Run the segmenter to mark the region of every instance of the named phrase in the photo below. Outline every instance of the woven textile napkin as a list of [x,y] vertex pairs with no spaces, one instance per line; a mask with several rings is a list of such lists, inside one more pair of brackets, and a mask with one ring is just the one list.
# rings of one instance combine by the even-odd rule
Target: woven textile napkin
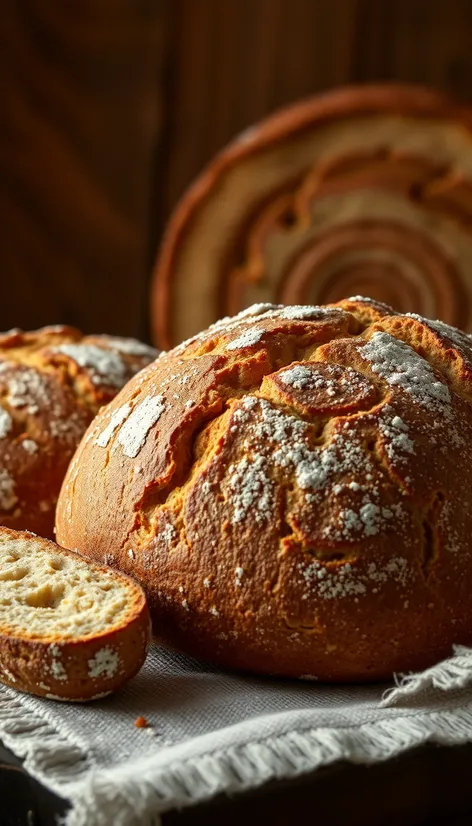
[[[196,803],[222,792],[236,792],[253,788],[269,780],[294,777],[341,759],[359,763],[378,762],[427,741],[453,745],[472,740],[472,649],[457,647],[453,657],[421,674],[410,676],[396,686],[331,686],[305,682],[272,680],[228,674],[154,646],[141,673],[115,696],[84,706],[37,699],[0,686],[0,739],[19,756],[24,757],[27,769],[49,788],[72,802],[66,820],[67,826],[156,826],[163,811]],[[145,716],[151,728],[135,728],[136,717]]]

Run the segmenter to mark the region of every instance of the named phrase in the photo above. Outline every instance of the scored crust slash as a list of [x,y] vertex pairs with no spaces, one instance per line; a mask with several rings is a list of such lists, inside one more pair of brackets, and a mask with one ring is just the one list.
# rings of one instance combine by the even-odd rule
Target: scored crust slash
[[127,385],[90,426],[68,470],[57,508],[57,537],[62,544],[137,577],[148,596],[155,634],[168,645],[229,668],[295,677],[346,681],[388,678],[394,672],[423,669],[450,653],[452,644],[472,642],[472,563],[471,552],[472,340],[458,329],[413,315],[397,314],[386,305],[356,297],[327,307],[260,304],[216,324],[161,357]]

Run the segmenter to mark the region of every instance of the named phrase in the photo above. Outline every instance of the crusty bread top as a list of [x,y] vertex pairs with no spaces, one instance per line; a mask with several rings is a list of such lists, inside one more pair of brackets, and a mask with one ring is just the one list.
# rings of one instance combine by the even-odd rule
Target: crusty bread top
[[[197,503],[220,488],[212,507],[216,524],[272,525],[275,534],[280,530],[281,510],[287,512],[294,540],[316,546],[339,544],[342,535],[350,541],[373,535],[374,530],[366,529],[358,512],[376,514],[376,531],[403,523],[406,533],[442,487],[441,464],[433,459],[424,467],[417,460],[417,451],[438,438],[460,455],[472,425],[468,402],[472,399],[472,341],[464,334],[442,323],[394,313],[390,308],[366,299],[355,298],[330,307],[258,305],[219,323],[162,356],[126,386],[113,403],[94,420],[68,470],[58,510],[59,539],[92,555],[98,539],[112,562],[127,554],[127,543],[160,543],[167,536],[171,547],[178,542],[183,518],[197,530]],[[356,476],[373,488],[370,494],[344,486]],[[80,514],[85,507],[91,512],[99,501],[101,512],[97,525]],[[306,505],[321,490],[325,501],[322,511]],[[102,529],[109,519],[116,530]],[[411,506],[419,511],[413,518]]]
[[472,613],[471,510],[472,468],[472,338],[440,322],[399,314],[377,302],[356,298],[328,307],[260,305],[221,322],[161,357],[134,378],[92,423],[69,467],[57,508],[57,541],[136,576],[145,588],[157,632],[187,652],[230,666],[295,676],[309,674],[328,679],[382,678],[396,670],[425,667],[448,652],[453,641],[469,643]]
[[19,534],[1,528],[0,538],[0,633],[44,642],[80,640],[99,637],[121,627],[142,608],[144,597],[142,590],[134,581],[109,569],[90,564],[77,554],[63,549],[34,535]]
[[27,529],[51,536],[58,492],[68,463],[85,429],[100,407],[112,399],[120,388],[137,372],[157,356],[157,351],[137,341],[107,336],[84,336],[74,328],[54,325],[31,333],[14,330],[0,334],[0,522],[14,528]]
[[[78,396],[94,408],[112,398],[116,393],[136,371],[157,357],[158,351],[136,340],[104,335],[84,335],[76,328],[60,325],[54,325],[30,332],[14,329],[0,334],[0,363],[8,366],[19,365],[44,374],[52,374],[63,384],[75,391]],[[40,397],[34,400],[26,399],[28,388],[21,394],[21,389],[13,392],[15,408],[36,406],[42,402],[40,378],[30,392]]]

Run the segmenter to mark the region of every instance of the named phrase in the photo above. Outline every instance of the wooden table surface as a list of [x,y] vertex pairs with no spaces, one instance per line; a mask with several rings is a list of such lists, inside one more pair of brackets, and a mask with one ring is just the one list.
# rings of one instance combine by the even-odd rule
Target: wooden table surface
[[183,190],[217,150],[242,129],[281,105],[339,84],[396,80],[429,84],[472,102],[472,3],[468,0],[261,0],[91,0],[59,4],[50,0],[3,0],[0,34],[0,135],[0,227],[3,294],[0,304],[0,329],[18,326],[29,328],[52,322],[73,323],[87,330],[146,337],[148,330],[147,292],[150,270],[165,222]]

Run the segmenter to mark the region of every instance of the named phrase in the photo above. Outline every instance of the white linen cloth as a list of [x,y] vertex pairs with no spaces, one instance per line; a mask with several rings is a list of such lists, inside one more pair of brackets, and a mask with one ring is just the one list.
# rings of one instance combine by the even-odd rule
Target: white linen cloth
[[[65,821],[68,826],[157,826],[163,811],[200,802],[222,792],[233,793],[253,788],[267,781],[297,776],[341,759],[363,764],[381,761],[427,741],[452,745],[472,741],[472,649],[456,647],[453,657],[418,675],[409,676],[396,686],[333,686],[307,682],[268,679],[233,675],[154,646],[141,673],[116,695],[87,705],[65,704],[22,694],[0,685],[0,739],[25,761],[26,768],[46,786],[72,802]],[[143,715],[151,727],[136,728],[135,719]]]

